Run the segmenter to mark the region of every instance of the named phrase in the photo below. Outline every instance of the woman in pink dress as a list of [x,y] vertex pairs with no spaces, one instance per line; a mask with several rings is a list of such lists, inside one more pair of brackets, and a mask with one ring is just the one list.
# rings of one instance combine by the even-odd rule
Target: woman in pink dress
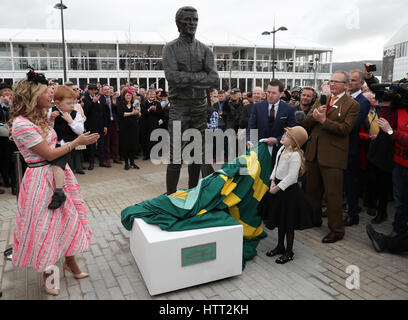
[[43,276],[46,293],[53,295],[59,295],[59,289],[51,282],[46,279],[51,275],[49,271],[61,257],[65,257],[64,269],[70,272],[78,279],[88,276],[79,269],[74,256],[88,249],[92,235],[84,203],[77,180],[67,164],[65,171],[64,191],[68,198],[58,210],[47,209],[55,188],[52,170],[49,162],[66,154],[78,146],[95,143],[100,136],[96,134],[83,134],[67,145],[56,148],[57,136],[54,130],[48,124],[47,111],[50,107],[52,97],[52,93],[48,88],[46,79],[42,74],[38,74],[31,70],[27,75],[27,79],[20,80],[16,85],[13,93],[14,99],[14,109],[12,115],[12,137],[18,148],[28,165],[21,184],[18,202],[14,237],[12,263],[15,267],[31,267],[40,272],[44,272]]

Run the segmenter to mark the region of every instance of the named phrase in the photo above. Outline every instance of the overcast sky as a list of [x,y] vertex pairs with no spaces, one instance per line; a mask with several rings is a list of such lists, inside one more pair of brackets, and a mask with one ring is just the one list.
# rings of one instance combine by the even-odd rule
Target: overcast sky
[[[345,1],[299,0],[281,1],[263,0],[240,1],[236,0],[157,0],[146,1],[131,0],[63,0],[68,7],[64,14],[66,29],[99,30],[118,30],[151,31],[162,31],[175,30],[174,16],[178,8],[185,5],[195,6],[199,14],[199,32],[203,33],[212,31],[250,34],[272,29],[274,17],[276,17],[276,26],[286,25],[289,31],[277,33],[277,37],[303,37],[334,49],[334,62],[361,60],[382,59],[382,51],[384,44],[407,22],[408,0],[349,0]],[[52,6],[59,0],[1,0],[0,11],[5,18],[0,20],[0,28],[60,28],[60,15]]]

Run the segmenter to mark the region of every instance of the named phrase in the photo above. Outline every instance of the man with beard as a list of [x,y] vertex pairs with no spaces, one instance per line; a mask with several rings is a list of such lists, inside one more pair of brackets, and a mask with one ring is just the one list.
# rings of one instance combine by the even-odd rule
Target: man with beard
[[[170,164],[168,165],[166,178],[167,194],[171,194],[177,191],[177,186],[181,168],[181,155],[188,142],[181,142],[181,149],[175,147],[173,136],[174,125],[177,121],[181,122],[181,134],[186,130],[190,128],[198,129],[201,133],[202,139],[202,145],[204,149],[204,135],[207,124],[207,106],[205,99],[210,88],[219,86],[219,77],[215,67],[214,56],[211,50],[202,43],[195,39],[195,35],[198,23],[198,17],[197,10],[192,7],[182,7],[177,11],[176,18],[176,23],[181,36],[166,45],[163,50],[163,64],[166,78],[169,84],[169,100],[172,106],[169,113],[170,157]],[[188,168],[189,176],[189,189],[194,188],[198,183],[201,166],[204,161],[204,151],[201,156],[202,162],[189,164]],[[212,166],[203,166],[209,169],[205,174],[206,175],[211,173]]]

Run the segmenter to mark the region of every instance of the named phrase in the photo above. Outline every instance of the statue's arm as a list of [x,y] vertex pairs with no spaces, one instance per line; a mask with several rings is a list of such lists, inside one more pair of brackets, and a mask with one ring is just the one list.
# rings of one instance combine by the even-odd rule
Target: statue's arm
[[[200,72],[195,72],[179,71],[178,68],[176,56],[174,52],[171,47],[165,46],[163,50],[163,64],[166,78],[170,85],[177,88],[192,87],[201,87],[208,88],[213,85],[214,74],[211,69],[207,69],[207,56],[205,60],[204,70]],[[216,74],[217,79],[219,74]],[[214,66],[211,68],[214,69]],[[214,59],[213,62],[214,65]]]

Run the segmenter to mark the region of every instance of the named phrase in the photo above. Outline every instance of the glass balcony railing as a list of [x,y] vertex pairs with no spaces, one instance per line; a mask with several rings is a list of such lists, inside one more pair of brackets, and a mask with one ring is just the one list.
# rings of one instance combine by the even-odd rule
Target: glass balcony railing
[[163,70],[163,66],[162,59],[160,58],[120,58],[119,61],[119,69],[122,70],[129,70],[158,71]]
[[12,62],[10,58],[0,58],[0,70],[11,70],[12,68]]
[[[163,65],[162,58],[117,58],[67,57],[67,64],[68,70],[77,71],[101,71],[116,70],[125,71],[129,70],[136,71],[163,71]],[[59,57],[14,58],[13,62],[11,58],[0,57],[0,70],[12,70],[12,62],[16,71],[25,71],[30,66],[39,71],[56,70],[63,70],[63,59]],[[272,61],[268,60],[240,60],[236,59],[232,60],[216,59],[216,71],[227,72],[231,71],[242,72],[263,72],[272,73]],[[315,64],[311,63],[285,61],[275,61],[275,72],[295,73],[314,73]],[[330,63],[327,64],[319,64],[317,73],[330,73]]]

